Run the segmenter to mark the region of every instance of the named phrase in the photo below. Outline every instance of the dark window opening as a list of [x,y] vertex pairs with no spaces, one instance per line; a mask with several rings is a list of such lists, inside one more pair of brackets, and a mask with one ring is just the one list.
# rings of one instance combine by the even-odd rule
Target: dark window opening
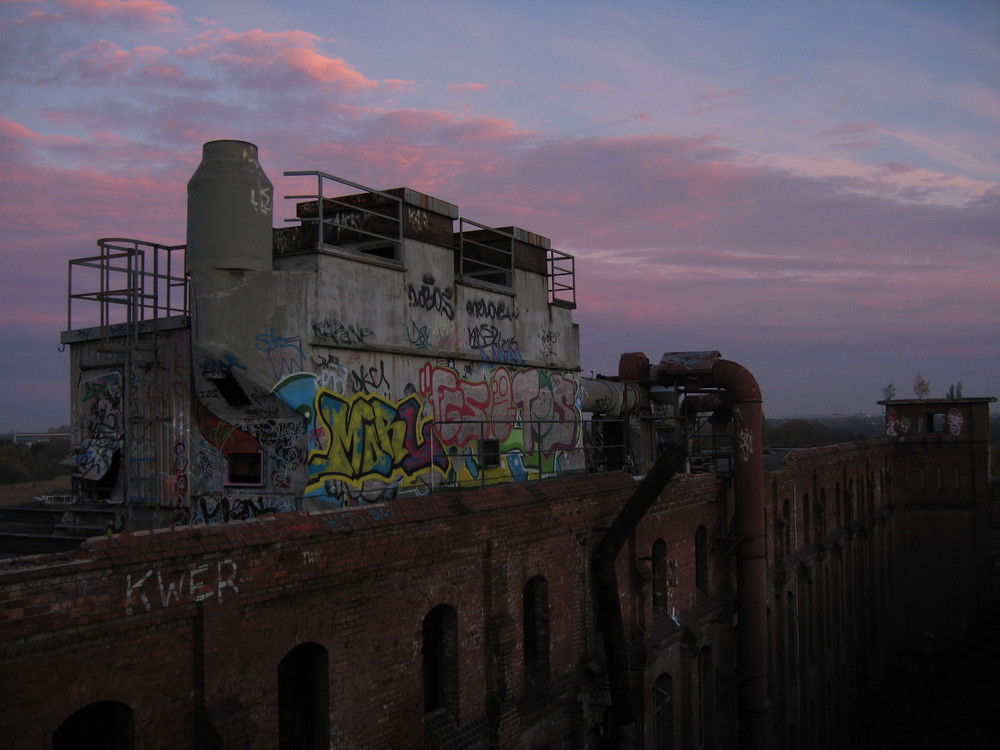
[[927,415],[927,431],[931,433],[942,433],[947,432],[948,428],[947,418],[947,414],[943,413],[932,413]]
[[251,401],[229,369],[205,371],[204,374],[205,378],[213,383],[216,388],[230,406],[237,407],[249,406]]
[[455,609],[442,603],[430,611],[424,620],[422,633],[423,646],[424,708],[425,714],[440,709],[448,709],[457,719],[458,713],[458,664],[457,613]]
[[64,721],[53,734],[53,750],[69,750],[97,748],[112,750],[132,750],[134,746],[134,710],[125,704],[112,701],[101,701],[81,708]]
[[525,677],[528,686],[537,686],[546,684],[549,679],[549,654],[550,648],[547,580],[541,576],[536,576],[530,580],[523,590],[522,598],[523,610],[523,626]]
[[482,468],[486,469],[499,468],[501,459],[500,441],[496,439],[484,439],[481,441],[482,463]]
[[330,746],[329,671],[327,650],[319,644],[305,643],[291,650],[279,663],[278,674],[279,743],[280,750],[319,750]]
[[653,744],[654,750],[672,750],[674,746],[674,716],[672,675],[665,673],[659,676],[656,680],[653,691]]
[[699,724],[699,748],[711,748],[715,744],[712,731],[714,727],[715,686],[714,667],[711,649],[704,646],[700,651],[698,657],[698,670],[699,704],[698,710]]
[[227,480],[227,485],[258,486],[263,485],[263,454],[259,452],[248,452],[228,452],[226,456],[228,469]]

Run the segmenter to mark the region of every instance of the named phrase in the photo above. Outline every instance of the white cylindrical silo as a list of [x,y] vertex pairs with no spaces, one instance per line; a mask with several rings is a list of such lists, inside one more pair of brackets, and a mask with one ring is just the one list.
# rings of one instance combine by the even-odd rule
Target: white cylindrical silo
[[272,270],[272,215],[273,187],[259,163],[257,145],[248,142],[233,140],[216,140],[204,144],[202,161],[188,183],[188,217],[186,263],[187,271],[194,274],[208,269],[259,271]]

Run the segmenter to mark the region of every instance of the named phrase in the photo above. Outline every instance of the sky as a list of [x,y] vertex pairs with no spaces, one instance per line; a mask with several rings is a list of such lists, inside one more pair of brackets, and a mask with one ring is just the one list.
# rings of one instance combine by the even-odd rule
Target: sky
[[[1000,396],[1000,3],[995,0],[787,2],[403,1],[0,0],[0,432],[45,430],[69,422],[69,358],[58,342],[67,325],[67,261],[95,254],[98,237],[128,237],[176,245],[186,241],[186,187],[206,141],[230,138],[254,142],[278,196],[309,191],[283,171],[319,170],[379,189],[406,186],[458,205],[462,216],[490,226],[517,226],[550,238],[554,247],[575,256],[582,372],[615,375],[621,353],[642,351],[655,363],[667,352],[714,350],[746,367],[759,381],[768,418],[877,411],[886,383],[906,398],[919,371],[938,397],[959,381],[965,396]],[[287,201],[276,202],[275,225],[293,215]]]

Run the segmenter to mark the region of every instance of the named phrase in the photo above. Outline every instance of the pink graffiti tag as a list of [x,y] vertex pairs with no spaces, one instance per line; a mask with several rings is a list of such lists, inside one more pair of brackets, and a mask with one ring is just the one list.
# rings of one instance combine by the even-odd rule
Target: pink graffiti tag
[[950,433],[955,436],[960,436],[964,420],[962,413],[956,408],[952,408],[947,415],[947,421]]

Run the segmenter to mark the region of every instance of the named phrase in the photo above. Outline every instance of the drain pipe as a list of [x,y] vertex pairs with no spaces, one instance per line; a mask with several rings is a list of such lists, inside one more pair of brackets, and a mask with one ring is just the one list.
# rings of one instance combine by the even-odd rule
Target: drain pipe
[[[619,552],[667,483],[684,465],[687,453],[682,445],[670,444],[665,446],[660,456],[615,519],[612,525],[594,551],[593,564],[597,616],[604,642],[614,720],[621,734],[628,734],[631,741],[635,721],[628,653],[620,602],[615,562]],[[631,747],[631,742],[623,746]]]
[[735,535],[741,540],[736,548],[738,633],[737,638],[737,666],[739,673],[739,749],[744,750],[765,750],[769,735],[769,710],[767,665],[766,564],[763,472],[762,398],[757,382],[747,369],[737,363],[721,359],[718,352],[665,353],[658,368],[651,368],[651,373],[658,382],[719,388],[726,391],[732,414],[735,445],[735,464],[733,474],[735,506]]

